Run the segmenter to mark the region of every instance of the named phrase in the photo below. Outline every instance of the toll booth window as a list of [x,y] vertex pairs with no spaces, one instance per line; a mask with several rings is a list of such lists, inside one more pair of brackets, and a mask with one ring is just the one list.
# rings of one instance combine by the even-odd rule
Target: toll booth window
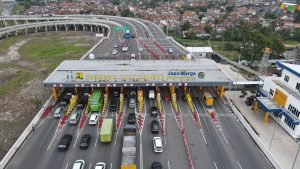
[[300,90],[300,83],[297,83],[296,88],[299,92]]

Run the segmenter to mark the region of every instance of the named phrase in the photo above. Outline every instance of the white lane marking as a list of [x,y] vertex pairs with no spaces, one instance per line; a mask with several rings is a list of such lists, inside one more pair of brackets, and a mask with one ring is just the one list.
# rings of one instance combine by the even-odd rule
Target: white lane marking
[[219,169],[218,168],[215,161],[214,162],[215,169]]
[[67,162],[65,169],[67,169],[68,165],[68,164]]
[[168,160],[168,169],[170,169],[170,162]]
[[90,162],[89,169],[91,168],[91,164]]
[[118,130],[116,133],[115,142],[114,140],[114,145],[116,145],[118,134]]
[[110,169],[112,169],[112,164],[111,162]]
[[226,137],[225,136],[222,130],[221,131],[222,135],[226,143],[229,144]]
[[55,137],[56,139],[57,134],[55,133],[47,149],[47,152],[49,150],[51,146],[54,141]]
[[165,134],[164,138],[165,136],[165,145],[167,145],[166,131],[166,126],[165,128],[166,124],[166,119],[165,114],[166,116],[164,103],[162,100],[162,104],[161,102],[163,110],[164,115],[163,113],[164,118],[162,119],[164,119],[163,123],[165,123],[163,125]]
[[75,148],[77,141],[79,137],[79,134],[81,133],[77,132],[76,140],[75,140],[73,148],[74,147]]
[[96,141],[94,145],[96,147],[97,146],[98,138],[98,129],[96,132]]
[[36,130],[43,124],[46,119],[45,117],[37,127],[35,127],[35,131]]
[[[200,129],[201,133],[206,145],[208,144],[205,136],[203,131],[203,127],[201,123],[201,121],[198,110],[197,110],[196,106],[192,100],[192,103],[198,116],[199,123],[200,125]],[[191,113],[190,115],[192,116]]]
[[242,169],[242,167],[239,162],[238,160],[237,163],[240,169]]

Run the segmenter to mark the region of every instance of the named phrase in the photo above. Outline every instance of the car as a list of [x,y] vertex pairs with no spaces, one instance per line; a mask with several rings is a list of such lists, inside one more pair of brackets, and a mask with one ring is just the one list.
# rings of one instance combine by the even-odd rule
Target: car
[[64,107],[59,107],[55,110],[54,114],[54,118],[60,118],[62,115],[62,113],[64,109]]
[[132,33],[131,38],[135,38],[135,34],[134,36]]
[[115,55],[119,52],[117,50],[113,50],[112,53],[114,55]]
[[77,124],[79,120],[80,116],[80,114],[78,113],[73,113],[70,118],[69,120],[69,124],[72,125]]
[[151,107],[150,110],[152,118],[153,117],[157,117],[158,113],[158,111],[157,107],[153,106],[155,107]]
[[143,48],[141,46],[139,49],[138,47],[138,52],[143,52]]
[[73,165],[72,169],[84,169],[85,163],[85,161],[83,160],[76,160]]
[[96,162],[95,169],[105,169],[106,168],[106,164],[103,162],[98,162],[97,164]]
[[151,123],[151,129],[152,133],[156,133],[155,134],[159,133],[159,122],[157,120],[153,120]]
[[162,169],[163,168],[160,162],[153,162],[151,165],[151,169]]
[[111,112],[115,112],[117,109],[117,102],[116,98],[112,98],[109,105],[109,109]]
[[96,125],[98,121],[99,115],[96,113],[94,113],[90,115],[89,121],[89,125]]
[[159,153],[163,152],[163,146],[161,137],[153,137],[153,142],[154,152]]
[[67,150],[69,147],[72,141],[72,137],[73,139],[72,135],[68,134],[65,134],[60,140],[58,145],[58,149],[61,151]]
[[135,113],[129,113],[128,118],[128,123],[131,124],[135,124],[136,120]]
[[114,44],[114,48],[118,48],[118,44]]
[[129,107],[131,108],[135,108],[136,105],[135,98],[130,98]]
[[173,49],[172,48],[168,48],[168,51],[171,55],[173,53]]
[[87,134],[86,134],[82,136],[80,142],[80,148],[83,149],[87,149],[90,143],[91,137],[91,135]]

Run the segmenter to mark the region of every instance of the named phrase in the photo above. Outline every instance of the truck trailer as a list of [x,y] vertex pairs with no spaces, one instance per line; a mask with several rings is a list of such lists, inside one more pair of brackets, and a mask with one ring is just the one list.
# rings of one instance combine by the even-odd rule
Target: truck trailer
[[104,143],[106,143],[111,142],[112,138],[113,126],[113,119],[107,118],[108,119],[104,119],[102,125],[100,133],[100,141]]
[[136,126],[134,125],[125,125],[124,128],[123,146],[122,149],[122,158],[121,169],[136,169]]

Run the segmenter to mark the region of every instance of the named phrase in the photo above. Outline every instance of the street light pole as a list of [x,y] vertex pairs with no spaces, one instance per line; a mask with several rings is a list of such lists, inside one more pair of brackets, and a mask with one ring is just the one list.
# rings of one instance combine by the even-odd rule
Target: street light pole
[[168,37],[168,33],[169,19],[169,0],[168,1],[168,7],[167,5],[168,10],[167,8],[168,12],[167,23],[167,35]]
[[[240,52],[238,60],[238,64],[240,64],[240,62],[241,52],[244,47],[242,45],[240,48]],[[236,99],[236,95],[237,85],[235,85],[235,89],[233,98],[234,102]],[[237,66],[237,70],[236,83],[238,81],[239,69]]]

